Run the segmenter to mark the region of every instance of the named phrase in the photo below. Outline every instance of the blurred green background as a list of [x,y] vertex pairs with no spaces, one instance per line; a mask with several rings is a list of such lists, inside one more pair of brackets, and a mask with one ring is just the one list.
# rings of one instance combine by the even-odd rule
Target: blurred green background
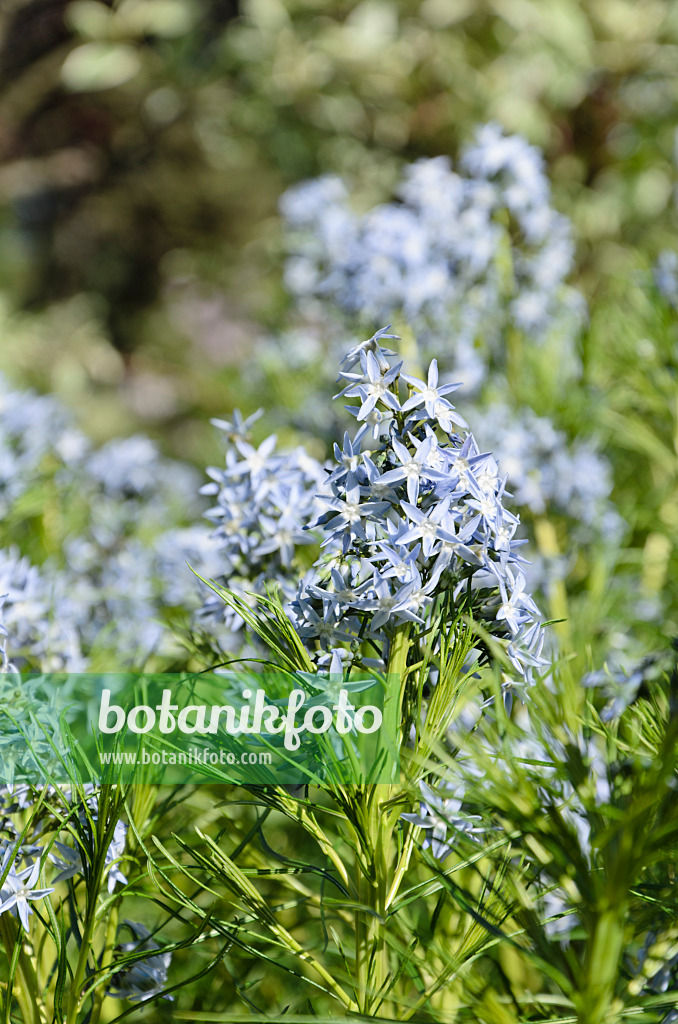
[[678,6],[658,0],[364,0],[360,3],[307,0],[132,0],[109,4],[92,0],[15,0],[0,12],[0,368],[13,382],[55,392],[76,410],[82,426],[97,439],[141,429],[161,438],[167,451],[204,465],[214,443],[206,419],[239,403],[256,404],[258,396],[245,393],[253,340],[285,313],[277,200],[287,184],[327,170],[359,183],[358,203],[387,197],[402,164],[423,155],[455,154],[477,123],[493,119],[544,148],[557,207],[573,219],[578,245],[578,284],[598,305],[628,300],[629,283],[673,237],[675,184],[674,143],[678,94]]

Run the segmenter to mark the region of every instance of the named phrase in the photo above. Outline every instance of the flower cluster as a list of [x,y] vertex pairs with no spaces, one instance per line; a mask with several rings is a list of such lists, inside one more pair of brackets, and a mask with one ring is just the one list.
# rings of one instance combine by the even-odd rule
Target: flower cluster
[[[513,721],[518,730],[511,738],[510,754],[497,757],[497,740],[492,734],[495,723],[486,731],[486,719],[481,719],[474,736],[489,758],[481,763],[487,774],[471,759],[464,761],[461,771],[468,784],[467,797],[475,802],[483,791],[493,786],[504,794],[507,781],[501,767],[508,761],[513,785],[525,796],[526,806],[538,806],[545,817],[557,820],[562,834],[567,836],[565,848],[574,861],[586,864],[589,871],[598,870],[599,847],[595,833],[603,816],[618,797],[615,787],[620,776],[618,764],[611,764],[609,756],[598,736],[590,736],[559,721],[555,730],[541,718],[542,712],[529,703],[518,708]],[[533,866],[535,886],[534,907],[538,912],[546,936],[566,948],[570,943],[573,931],[581,922],[579,914],[582,896],[557,860],[543,857],[542,851],[529,846],[524,851],[525,860]],[[487,831],[493,827],[505,828],[505,822],[500,815],[482,819]]]
[[[324,532],[321,555],[300,585],[292,610],[294,624],[319,665],[339,671],[353,660],[385,666],[395,630],[405,622],[422,629],[432,608],[447,600],[456,612],[464,608],[505,644],[510,661],[521,680],[530,680],[534,669],[541,666],[544,636],[538,610],[526,590],[515,534],[520,520],[503,505],[506,484],[492,455],[480,452],[465,423],[447,397],[459,385],[439,382],[436,360],[431,363],[426,382],[402,373],[402,362],[392,364],[393,353],[380,347],[386,331],[353,349],[343,361],[341,395],[358,403],[348,407],[360,425],[352,438],[347,432],[342,446],[335,446],[336,463],[327,480],[332,491],[318,497],[326,510],[314,524]],[[367,646],[375,656],[365,656]]]
[[184,608],[199,607],[198,587],[187,563],[195,564],[196,546],[207,555],[207,530],[194,529],[187,535],[185,524],[194,521],[203,507],[197,497],[198,477],[192,468],[163,457],[150,439],[140,436],[114,440],[94,450],[56,398],[11,389],[0,380],[0,497],[7,531],[28,507],[34,516],[56,501],[60,513],[51,519],[62,521],[62,508],[68,508],[70,529],[37,566],[14,545],[0,549],[0,597],[4,597],[4,619],[11,655],[18,667],[54,671],[83,671],[100,655],[114,656],[116,667],[143,663],[152,652],[171,650],[175,644],[163,623],[165,609],[179,603]]
[[611,467],[591,440],[583,440],[570,445],[563,431],[558,430],[549,419],[526,408],[514,411],[498,401],[478,411],[476,436],[481,443],[491,450],[506,474],[515,504],[538,516],[548,513],[567,516],[574,522],[578,537],[587,539],[598,532],[619,537],[624,526],[610,499],[612,488]]
[[[454,372],[469,388],[482,382],[488,357],[498,361],[501,356],[500,336],[511,327],[538,341],[555,330],[563,342],[581,321],[584,300],[564,283],[573,263],[573,246],[569,222],[551,207],[549,186],[541,153],[518,136],[506,136],[495,123],[479,127],[474,140],[463,152],[456,172],[446,157],[422,160],[407,168],[398,192],[399,201],[380,205],[360,217],[351,211],[345,186],[336,178],[326,177],[291,188],[281,199],[281,210],[286,222],[290,255],[286,270],[287,288],[299,301],[320,297],[370,322],[388,318],[400,310],[423,341],[434,342],[439,355],[447,359],[446,342],[455,337]],[[490,349],[482,354],[477,347],[481,338]]]
[[19,391],[12,388],[4,378],[0,376],[0,510],[4,515],[36,480],[46,460],[50,457],[66,466],[77,465],[87,451],[88,443],[80,431],[73,425],[72,418],[63,406],[52,396],[37,395],[31,391]]
[[[233,421],[213,420],[214,424],[223,431],[226,441],[225,468],[208,468],[211,481],[202,488],[202,492],[215,498],[215,505],[207,511],[206,517],[215,524],[212,539],[220,561],[219,571],[213,577],[226,580],[229,588],[243,594],[264,593],[267,586],[277,584],[286,598],[293,597],[299,576],[301,547],[314,543],[314,537],[304,529],[318,509],[317,494],[325,484],[322,465],[300,448],[283,453],[276,450],[276,437],[272,434],[257,447],[251,443],[250,428],[259,413],[244,420],[237,410]],[[241,624],[239,617],[224,607],[222,601],[207,599],[203,609],[203,615],[226,614],[226,623],[231,630],[237,630]]]
[[674,664],[671,650],[650,653],[643,657],[629,657],[628,653],[612,649],[603,668],[587,673],[582,680],[582,685],[595,690],[607,701],[601,711],[602,721],[610,721],[619,717],[635,700],[641,690],[650,682],[661,678],[664,673],[670,672]]
[[21,663],[47,671],[83,671],[87,663],[83,653],[80,627],[82,611],[74,597],[66,574],[49,566],[38,568],[13,547],[0,550],[0,595],[4,597],[3,620],[9,640],[11,657]]

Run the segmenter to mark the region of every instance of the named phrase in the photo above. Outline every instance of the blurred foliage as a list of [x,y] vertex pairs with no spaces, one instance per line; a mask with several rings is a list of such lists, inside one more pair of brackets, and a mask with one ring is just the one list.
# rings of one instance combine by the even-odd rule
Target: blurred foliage
[[674,186],[673,150],[678,86],[673,70],[678,50],[678,10],[662,0],[479,0],[365,0],[359,3],[330,0],[130,0],[108,4],[97,0],[19,0],[0,13],[0,204],[3,210],[1,276],[31,305],[86,291],[100,297],[108,331],[117,348],[127,353],[154,332],[142,315],[158,298],[164,282],[188,275],[236,287],[246,306],[274,316],[281,302],[270,281],[275,262],[275,225],[268,222],[283,186],[327,169],[354,178],[365,201],[385,196],[395,179],[400,162],[421,156],[455,152],[476,122],[495,119],[545,149],[560,206],[573,217],[589,268],[614,274],[626,262],[620,244],[660,233]]
[[202,11],[178,0],[146,0],[109,6],[98,2],[51,3],[40,1],[16,5],[2,18],[0,55],[2,136],[0,185],[5,215],[5,275],[21,290],[25,304],[38,304],[85,291],[102,297],[110,337],[121,351],[128,351],[135,339],[134,317],[157,296],[160,260],[165,252],[178,246],[202,246],[225,230],[225,217],[215,173],[207,164],[188,110],[208,38],[234,13],[227,3]]

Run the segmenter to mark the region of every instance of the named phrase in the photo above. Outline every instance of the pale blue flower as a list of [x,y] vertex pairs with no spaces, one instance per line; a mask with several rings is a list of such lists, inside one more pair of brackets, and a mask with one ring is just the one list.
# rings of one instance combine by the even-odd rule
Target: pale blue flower
[[29,916],[33,913],[30,903],[34,901],[43,899],[53,892],[55,888],[36,888],[40,872],[41,862],[38,858],[33,864],[15,873],[11,867],[0,890],[0,914],[10,910],[18,916],[25,931],[29,931]]
[[381,480],[381,485],[398,483],[402,481],[406,482],[408,501],[415,505],[419,495],[420,486],[422,481],[444,480],[447,475],[431,465],[433,453],[437,450],[437,440],[431,435],[420,441],[410,437],[414,452],[401,441],[396,438],[392,439],[392,448],[396,463],[395,467],[382,475]]
[[246,441],[236,439],[235,444],[238,452],[241,456],[240,460],[227,467],[224,473],[225,479],[248,476],[255,490],[262,478],[268,471],[268,461],[276,446],[276,435],[270,435],[256,448]]
[[386,511],[390,506],[386,500],[361,502],[361,488],[355,473],[348,473],[345,483],[345,497],[340,497],[336,492],[331,496],[319,495],[319,500],[332,511],[322,517],[324,527],[330,534],[322,544],[326,545],[332,542],[340,534],[345,542],[344,546],[346,551],[352,537],[366,540],[365,525],[363,521]]
[[423,844],[423,848],[430,848],[433,857],[443,862],[451,852],[454,833],[462,833],[475,841],[486,830],[475,822],[481,822],[480,816],[462,813],[463,795],[463,788],[455,787],[438,793],[422,781],[420,787],[422,798],[419,813],[404,813],[400,817],[416,827],[426,830],[426,837]]
[[116,883],[127,884],[127,879],[120,869],[119,862],[125,853],[126,839],[128,827],[124,822],[119,820],[115,823],[114,833],[106,853],[105,862],[105,871],[107,875],[107,886],[110,894],[114,891]]
[[488,560],[488,566],[495,573],[501,597],[501,603],[495,618],[505,620],[513,634],[517,634],[524,623],[532,621],[539,613],[534,601],[526,591],[526,576],[520,571],[514,575],[509,567],[504,568],[501,573],[496,570],[497,563]]
[[244,417],[239,409],[235,409],[232,415],[233,417],[231,421],[218,418],[213,418],[210,420],[211,424],[223,432],[225,438],[228,442],[232,443],[238,440],[246,440],[249,438],[252,425],[263,415],[263,409],[259,409],[248,417]]
[[[50,853],[50,858],[58,870],[58,874],[52,879],[56,886],[59,882],[65,881],[83,873],[82,859],[79,851],[68,846],[56,840]],[[58,851],[58,855],[54,853],[54,850]]]
[[443,541],[453,545],[456,541],[454,519],[450,512],[451,497],[447,496],[427,513],[408,502],[402,502],[401,505],[412,524],[403,535],[399,537],[400,544],[406,545],[418,540],[422,540],[423,557],[428,558],[439,553]]
[[[207,471],[212,481],[201,490],[217,499],[205,515],[216,525],[211,537],[213,555],[201,575],[223,582],[251,603],[251,593],[264,593],[267,587],[278,584],[285,598],[291,599],[297,590],[299,553],[301,546],[316,542],[314,534],[307,531],[308,524],[321,513],[323,506],[317,496],[328,486],[322,465],[301,449],[283,453],[277,451],[275,437],[269,437],[256,448],[251,444],[245,431],[248,421],[236,414],[233,422],[239,424],[243,432],[234,437],[231,421],[221,421],[226,436],[225,469],[211,468]],[[203,627],[208,629],[217,645],[230,644],[227,632],[238,633],[243,621],[214,595],[206,594],[200,616]],[[213,622],[218,616],[221,622]]]
[[427,384],[417,378],[401,374],[401,378],[416,392],[402,405],[402,411],[407,412],[423,404],[428,415],[433,420],[437,420],[442,428],[448,433],[452,432],[453,425],[460,426],[467,429],[468,425],[463,418],[454,412],[454,407],[443,397],[462,386],[458,384],[447,384],[438,386],[438,367],[437,360],[433,359],[429,367]]
[[348,351],[340,361],[340,371],[348,371],[361,360],[361,353],[370,351],[374,354],[382,371],[389,371],[388,357],[395,355],[392,351],[382,348],[380,342],[385,339],[392,340],[400,340],[398,335],[386,333],[392,328],[390,324],[379,330],[367,340],[359,343]]
[[150,956],[141,958],[113,975],[108,994],[115,998],[124,998],[134,1002],[143,1002],[158,994],[166,987],[172,958],[172,952],[155,953],[160,947],[152,940],[150,931],[143,924],[126,920],[123,925],[133,934],[133,939],[116,947],[122,953],[148,951]]
[[399,374],[402,362],[384,372],[372,350],[360,352],[361,374],[356,374],[345,371],[340,372],[340,379],[352,382],[337,396],[358,397],[363,401],[357,416],[358,421],[364,421],[375,408],[378,402],[382,402],[389,410],[399,411],[400,405],[397,395],[391,390],[391,386]]

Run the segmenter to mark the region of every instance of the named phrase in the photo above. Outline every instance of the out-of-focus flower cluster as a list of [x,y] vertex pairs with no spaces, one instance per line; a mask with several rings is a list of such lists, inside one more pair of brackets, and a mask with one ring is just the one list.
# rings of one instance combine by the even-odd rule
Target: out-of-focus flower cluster
[[587,673],[582,680],[582,685],[593,689],[607,701],[601,711],[601,717],[604,722],[616,719],[632,704],[643,687],[649,682],[657,679],[669,671],[675,663],[671,650],[650,653],[641,658],[634,658],[612,649],[603,668]]
[[[139,666],[153,653],[175,648],[163,621],[167,609],[196,610],[202,600],[197,582],[186,563],[196,564],[209,574],[212,570],[209,528],[194,525],[202,507],[197,495],[199,476],[189,467],[161,456],[152,440],[139,436],[113,441],[95,450],[57,399],[13,390],[2,380],[0,395],[0,490],[7,547],[0,547],[0,586],[9,655],[18,668],[36,668],[46,671],[81,671],[103,657],[113,658],[106,667]],[[46,558],[34,541],[44,533],[45,516],[62,530]],[[34,525],[29,542],[35,562],[12,541],[16,527],[26,521]]]
[[555,332],[563,348],[581,322],[583,298],[565,283],[573,262],[573,246],[569,221],[551,207],[549,184],[540,152],[518,136],[506,136],[495,123],[479,127],[474,142],[463,151],[456,172],[446,157],[422,160],[406,168],[396,202],[379,205],[361,216],[351,210],[348,193],[339,178],[326,177],[289,189],[280,202],[290,249],[285,278],[290,293],[301,303],[318,298],[367,323],[389,320],[400,312],[413,329],[425,351],[432,350],[467,388],[480,387],[490,370],[503,364],[506,331],[517,330],[538,342]]
[[556,514],[570,516],[583,536],[601,529],[619,531],[622,525],[609,500],[612,486],[610,465],[589,439],[568,443],[564,432],[556,429],[549,419],[525,408],[514,412],[505,404],[495,403],[478,412],[476,436],[480,442],[492,451],[508,481],[516,505],[528,509],[533,515]]
[[534,538],[524,554],[530,564],[525,570],[532,592],[547,590],[551,583],[566,578],[575,566],[579,553],[593,544],[612,546],[619,543],[627,528],[612,499],[613,480],[609,462],[600,452],[594,438],[569,441],[565,432],[557,429],[548,417],[538,415],[525,406],[514,411],[503,402],[493,402],[474,410],[475,436],[484,447],[493,452],[502,473],[506,474],[514,505],[529,523],[545,518],[551,522],[566,524],[566,539],[563,551],[546,553],[538,549]]
[[5,516],[12,506],[39,478],[44,462],[50,458],[66,467],[75,466],[85,455],[89,445],[83,434],[75,428],[66,409],[53,397],[13,389],[4,378],[0,377],[0,510]]
[[427,784],[421,781],[420,786],[421,799],[418,813],[403,813],[400,818],[425,831],[425,838],[421,847],[431,850],[431,854],[436,860],[444,861],[452,851],[454,841],[462,834],[477,841],[478,837],[485,831],[480,816],[470,814],[463,809],[464,787],[458,780],[456,785],[449,785],[440,792],[435,791]]

